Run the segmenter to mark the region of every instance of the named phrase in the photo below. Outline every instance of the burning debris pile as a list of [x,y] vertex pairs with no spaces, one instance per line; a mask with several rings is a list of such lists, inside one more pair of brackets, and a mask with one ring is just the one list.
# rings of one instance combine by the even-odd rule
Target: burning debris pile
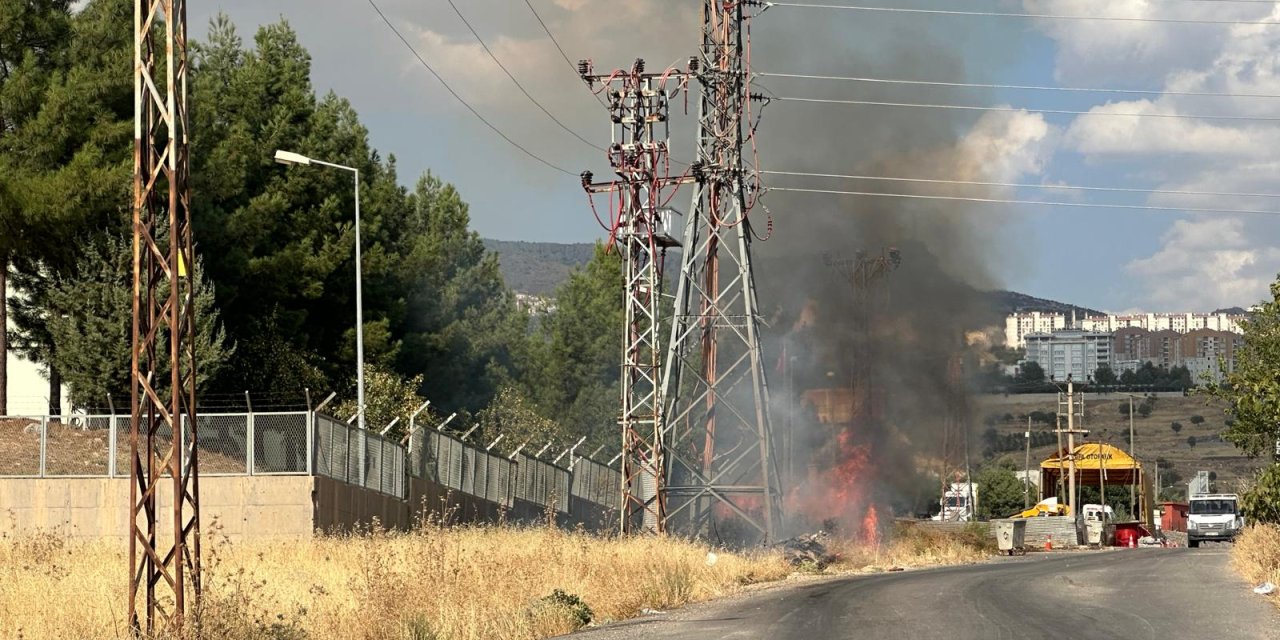
[[821,531],[815,534],[793,537],[775,544],[775,548],[780,549],[785,559],[794,567],[811,567],[818,570],[822,570],[838,560],[838,556],[830,552],[824,542],[830,539],[826,532]]

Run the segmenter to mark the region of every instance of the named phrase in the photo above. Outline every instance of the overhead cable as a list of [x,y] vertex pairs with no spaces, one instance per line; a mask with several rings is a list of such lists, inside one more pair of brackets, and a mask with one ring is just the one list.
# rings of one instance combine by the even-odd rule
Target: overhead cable
[[[523,0],[547,36],[555,46],[575,77],[579,75],[577,66],[569,57],[566,52],[536,9],[529,0]],[[603,100],[599,94],[591,93],[602,106],[606,106]]]
[[831,99],[784,96],[771,96],[771,100],[791,102],[879,106],[1002,112],[1025,112],[1090,116],[1142,117],[1178,119],[1272,122],[1280,121],[1280,116],[1243,116],[1200,114],[1147,113],[1125,112],[1089,111],[1058,109],[1042,109],[1023,107],[912,103],[843,99]]
[[[756,72],[755,75],[762,77],[771,77],[871,83],[922,86],[935,86],[965,88],[1023,90],[1092,93],[1109,93],[1151,95],[1218,97],[1271,98],[1280,98],[1280,94],[1270,94],[1160,90],[1148,90],[1113,88],[1068,87],[1058,86],[971,83],[911,80],[847,76],[839,76],[781,73]],[[1270,3],[1275,0],[1265,0]]]
[[1152,189],[1068,185],[1062,184],[1045,184],[975,181],[860,175],[852,175],[766,170],[758,173],[769,175],[861,180],[973,186],[1054,189],[1060,190],[1171,195],[1280,198],[1280,193],[1219,192],[1215,191]]
[[1108,203],[1093,203],[990,198],[896,193],[783,187],[766,187],[766,194],[773,191],[822,194],[896,198],[970,202],[981,203],[1050,206],[1085,208],[1117,209],[1201,213],[1280,215],[1280,211],[1243,209],[1177,207],[1150,205],[1135,205]]
[[787,2],[765,2],[766,7],[808,8],[908,14],[925,14],[959,16],[996,17],[1081,21],[1105,21],[1218,25],[1267,25],[1271,26],[1280,25],[1280,21],[1257,21],[1134,17],[1016,13],[1008,12],[972,11],[874,6],[861,6]]
[[558,126],[585,144],[599,151],[605,151],[604,147],[591,142],[566,125],[554,115],[529,93],[492,51],[455,4],[454,0],[447,0],[448,3],[484,50],[495,63],[525,96],[531,102]]
[[570,176],[577,176],[578,174],[563,168],[539,156],[515,141],[484,117],[452,88],[435,69],[431,67],[412,45],[392,23],[373,0],[366,0],[378,14],[382,20],[387,26],[412,54],[441,84],[452,96],[485,125],[509,144],[522,152],[529,157],[555,170]]

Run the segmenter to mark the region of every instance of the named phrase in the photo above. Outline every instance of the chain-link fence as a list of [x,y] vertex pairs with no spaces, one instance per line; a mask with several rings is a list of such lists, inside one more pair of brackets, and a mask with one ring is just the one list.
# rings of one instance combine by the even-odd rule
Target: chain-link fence
[[316,452],[314,473],[397,497],[406,498],[406,460],[405,449],[392,440],[347,424],[327,415],[314,413]]
[[[513,460],[467,444],[451,435],[431,430],[414,431],[407,447],[319,412],[276,412],[268,413],[209,413],[196,415],[201,475],[317,474],[407,500],[409,474],[508,509],[521,502],[524,510],[547,509],[569,515],[575,500],[612,510],[619,502],[621,477],[617,470],[586,458],[577,458],[571,471],[528,455],[516,455]],[[0,477],[128,477],[133,463],[129,415],[74,415],[70,416],[0,416]],[[163,424],[157,429],[155,445],[167,449],[174,434]],[[190,442],[192,425],[185,417],[182,422],[183,443]]]
[[[90,415],[75,414],[66,416],[0,416],[0,477],[129,477],[133,462],[132,451],[131,417],[127,415]],[[260,414],[197,414],[198,453],[201,475],[308,474],[308,460],[311,444],[308,412]],[[168,449],[172,441],[172,428],[162,424],[156,430],[155,445],[158,450]],[[192,441],[191,425],[185,415],[182,420],[183,444]]]

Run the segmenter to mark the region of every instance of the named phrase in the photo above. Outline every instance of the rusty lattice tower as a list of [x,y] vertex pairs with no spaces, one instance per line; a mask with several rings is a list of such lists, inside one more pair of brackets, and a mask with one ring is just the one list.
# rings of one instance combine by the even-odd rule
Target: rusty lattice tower
[[190,220],[188,117],[187,100],[188,54],[185,0],[136,0],[134,19],[135,128],[133,226],[134,271],[131,385],[131,483],[129,623],[136,637],[176,637],[193,629],[188,618],[200,588],[200,535],[197,440],[195,403],[194,300],[188,269],[194,266]]
[[664,190],[686,180],[669,174],[669,100],[687,87],[688,73],[669,69],[659,73],[645,73],[644,61],[638,58],[630,69],[621,69],[606,75],[593,75],[588,61],[580,63],[580,73],[589,86],[605,95],[612,126],[612,139],[608,151],[609,160],[619,180],[595,183],[590,171],[582,174],[584,188],[589,194],[610,192],[617,208],[610,211],[608,227],[623,260],[625,318],[621,374],[622,487],[621,532],[663,533],[666,528],[666,441],[663,397],[660,382],[662,355],[662,268],[667,249],[679,243],[669,232],[672,210],[665,208]]
[[[747,0],[704,0],[697,80],[701,86],[696,137],[696,156],[690,171],[696,185],[690,210],[685,220],[682,262],[663,380],[667,403],[669,468],[668,516],[689,532],[772,539],[780,519],[780,490],[771,432],[768,393],[758,328],[760,323],[751,258],[752,221],[748,216],[759,190],[756,169],[744,163],[744,144],[753,140],[747,7],[761,4]],[[736,520],[745,526],[720,526],[719,520]]]

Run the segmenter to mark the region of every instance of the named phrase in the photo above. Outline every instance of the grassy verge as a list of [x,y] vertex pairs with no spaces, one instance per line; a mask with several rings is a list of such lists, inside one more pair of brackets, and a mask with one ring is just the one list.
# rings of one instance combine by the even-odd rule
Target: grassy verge
[[[1269,581],[1280,585],[1280,526],[1263,524],[1248,527],[1236,540],[1231,551],[1231,563],[1235,570],[1253,585]],[[1279,606],[1280,600],[1273,600]]]
[[[611,539],[553,529],[427,526],[410,533],[381,533],[272,542],[212,542],[206,563],[204,613],[205,637],[233,640],[254,638],[449,639],[535,639],[572,631],[588,619],[605,620],[635,616],[644,608],[662,609],[732,593],[747,584],[784,578],[790,570],[778,556],[718,553],[714,564],[708,564],[708,547],[680,540],[645,538]],[[125,554],[120,543],[68,543],[54,535],[0,540],[0,638],[127,638],[123,617],[126,606]]]
[[976,523],[959,532],[945,532],[912,523],[896,523],[884,540],[873,544],[863,541],[839,541],[832,546],[840,559],[831,567],[832,571],[872,572],[893,569],[976,563],[991,557],[996,551],[995,541],[986,524]]
[[[213,535],[206,554],[202,619],[205,637],[233,640],[371,639],[456,640],[537,639],[568,632],[585,624],[632,617],[647,609],[665,609],[738,592],[749,584],[783,579],[794,571],[777,553],[725,553],[690,541],[639,537],[619,539],[544,528],[427,526],[408,533],[377,532],[274,542],[228,542]],[[0,540],[0,637],[26,640],[128,637],[123,618],[126,600],[124,544],[70,542],[53,534]],[[881,544],[838,543],[841,559],[828,573],[972,562],[989,555],[988,537],[977,531],[946,535],[919,527],[899,527]]]

